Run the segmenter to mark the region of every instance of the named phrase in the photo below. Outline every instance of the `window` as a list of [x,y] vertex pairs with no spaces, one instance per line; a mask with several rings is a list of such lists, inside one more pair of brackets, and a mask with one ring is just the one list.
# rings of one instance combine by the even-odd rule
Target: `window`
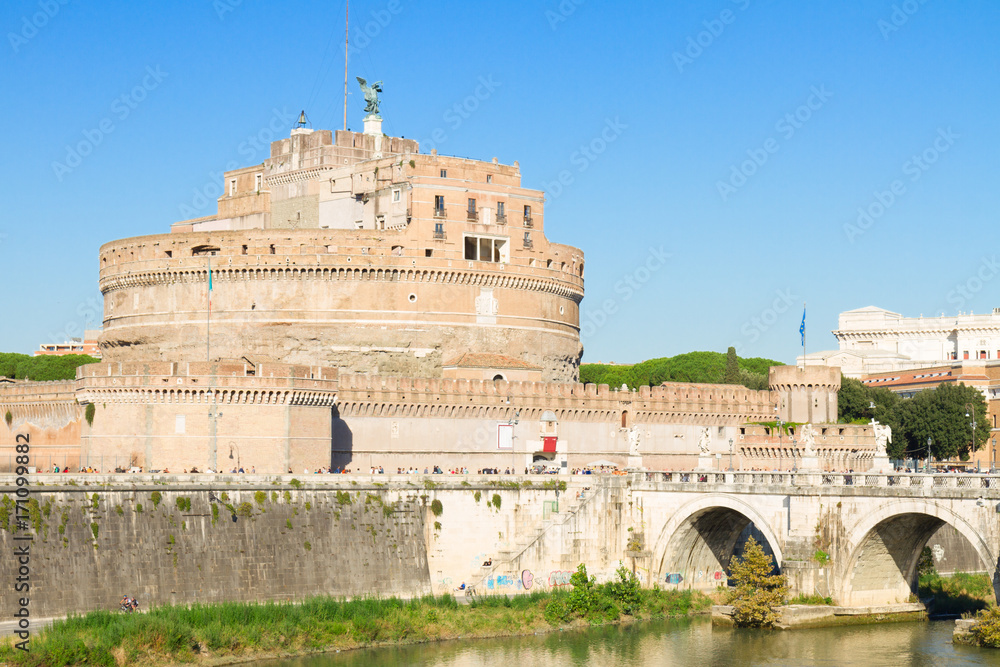
[[259,173],[255,175],[255,188],[258,192],[262,190],[262,174]]
[[477,219],[477,214],[476,199],[472,198],[469,198],[467,208],[467,217],[469,220],[473,220]]
[[392,192],[392,201],[395,202],[399,202],[401,199],[401,190],[399,189],[394,189]]
[[492,175],[487,175],[486,180],[486,181],[488,184],[492,183]]
[[498,223],[502,223],[506,220],[505,209],[505,202],[497,202],[497,217]]
[[432,257],[433,251],[434,250],[427,248],[429,249],[425,249],[425,257],[429,258]]
[[464,237],[464,259],[502,263],[509,262],[509,247],[508,240],[504,238],[483,237],[470,235]]
[[434,232],[434,239],[445,239],[446,237],[444,228],[443,223],[435,223]]
[[164,252],[167,258],[171,258],[172,256],[172,251],[168,250]]
[[531,237],[531,231],[524,231],[523,244],[525,248],[531,248],[533,245]]
[[247,255],[248,253],[248,246],[246,245],[242,245],[242,255]]
[[963,356],[964,360],[968,360],[970,358],[969,353],[968,351],[964,351],[963,354]]
[[274,255],[275,253],[275,245],[273,244],[272,243],[269,247],[269,254]]
[[229,187],[229,196],[231,196],[235,195],[236,191],[236,184],[237,182],[235,178],[231,179],[230,178]]
[[440,178],[447,178],[447,170],[445,169],[441,169],[440,172]]
[[445,200],[443,195],[435,195],[434,204],[434,215],[442,217],[445,215]]

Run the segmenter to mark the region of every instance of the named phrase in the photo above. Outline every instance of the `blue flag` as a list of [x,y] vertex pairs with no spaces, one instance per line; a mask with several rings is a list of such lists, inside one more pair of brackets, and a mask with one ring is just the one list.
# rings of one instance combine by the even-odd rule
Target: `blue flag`
[[806,326],[805,321],[806,315],[806,311],[805,306],[803,310],[803,315],[799,330],[801,337],[801,343],[804,347],[805,341],[805,332]]

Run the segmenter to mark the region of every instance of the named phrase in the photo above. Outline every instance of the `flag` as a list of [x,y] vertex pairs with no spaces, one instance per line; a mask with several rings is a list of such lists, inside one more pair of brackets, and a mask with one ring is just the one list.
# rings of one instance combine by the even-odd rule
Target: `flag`
[[801,343],[804,347],[805,343],[805,337],[806,323],[805,325],[806,311],[805,306],[804,306],[802,319],[799,330],[801,337]]

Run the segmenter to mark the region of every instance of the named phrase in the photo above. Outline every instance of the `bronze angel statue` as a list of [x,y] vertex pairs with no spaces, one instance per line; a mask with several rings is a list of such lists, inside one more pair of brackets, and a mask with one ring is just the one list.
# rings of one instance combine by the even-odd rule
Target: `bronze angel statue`
[[382,81],[378,81],[369,86],[364,78],[356,77],[361,88],[366,102],[365,111],[368,114],[378,115],[379,111],[379,102],[378,93],[382,93]]

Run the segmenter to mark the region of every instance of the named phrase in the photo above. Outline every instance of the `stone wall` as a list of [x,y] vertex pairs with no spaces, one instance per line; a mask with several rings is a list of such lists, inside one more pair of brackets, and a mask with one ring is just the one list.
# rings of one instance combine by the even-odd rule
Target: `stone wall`
[[[76,401],[77,382],[73,381],[29,382],[0,383],[0,471],[12,471],[15,440],[16,434],[28,434],[33,444],[34,457],[30,465],[50,471],[54,463],[76,469],[79,465],[81,434],[87,430],[83,406]],[[11,419],[8,424],[6,416],[9,412]]]

